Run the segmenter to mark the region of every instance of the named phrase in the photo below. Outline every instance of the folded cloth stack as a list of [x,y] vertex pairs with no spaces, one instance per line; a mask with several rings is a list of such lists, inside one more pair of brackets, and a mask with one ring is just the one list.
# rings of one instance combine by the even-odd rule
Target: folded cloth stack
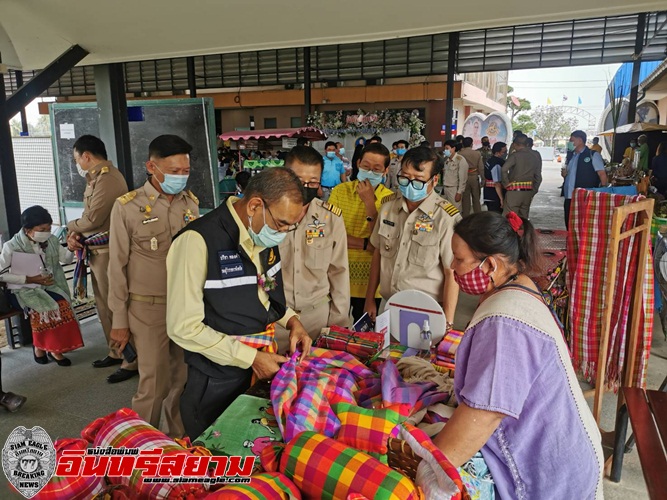
[[351,354],[363,362],[367,361],[377,354],[382,349],[384,341],[384,334],[373,332],[357,332],[344,328],[332,325],[329,329],[324,329],[315,342],[315,347],[317,347],[345,352]]
[[455,354],[463,336],[463,332],[455,330],[448,331],[442,340],[438,345],[436,353],[436,358],[434,364],[439,367],[450,370],[454,370],[455,366]]

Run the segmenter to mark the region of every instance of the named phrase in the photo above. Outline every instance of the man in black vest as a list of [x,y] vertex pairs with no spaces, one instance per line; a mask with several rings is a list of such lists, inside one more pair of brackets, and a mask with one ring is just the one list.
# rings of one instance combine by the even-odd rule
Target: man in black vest
[[222,205],[203,217],[191,223],[174,238],[167,259],[168,290],[167,299],[167,328],[169,337],[184,349],[188,372],[187,383],[180,401],[182,419],[187,435],[195,439],[240,395],[250,387],[253,373],[257,379],[271,379],[287,359],[274,352],[274,322],[289,330],[290,352],[301,351],[302,360],[309,352],[312,341],[293,310],[286,307],[278,246],[289,231],[294,230],[304,208],[304,192],[301,181],[293,172],[282,168],[273,168],[252,177],[241,199],[232,196]]
[[579,129],[571,133],[569,149],[573,150],[572,158],[568,161],[565,175],[564,188],[564,193],[565,199],[564,206],[565,224],[567,229],[569,229],[569,220],[571,201],[573,194],[574,188],[594,188],[607,185],[608,181],[604,165],[604,161],[599,153],[590,150],[586,145],[587,134]]

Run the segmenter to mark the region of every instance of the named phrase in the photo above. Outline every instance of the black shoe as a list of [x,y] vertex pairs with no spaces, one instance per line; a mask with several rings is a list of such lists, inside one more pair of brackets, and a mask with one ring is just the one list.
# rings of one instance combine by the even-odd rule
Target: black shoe
[[63,358],[59,360],[55,358],[53,354],[52,353],[48,353],[48,358],[54,361],[59,365],[57,366],[62,366],[66,367],[67,366],[71,366],[71,360],[68,359],[63,356]]
[[113,358],[108,356],[100,360],[97,360],[92,363],[93,367],[98,368],[103,368],[110,367],[116,365],[122,364],[123,360],[119,358]]
[[121,382],[129,379],[133,377],[138,375],[138,370],[129,370],[118,368],[114,373],[107,377],[107,382],[111,384]]
[[34,348],[33,351],[34,361],[39,364],[41,364],[43,365],[48,363],[49,362],[48,358],[46,354],[41,356],[37,356],[34,351]]

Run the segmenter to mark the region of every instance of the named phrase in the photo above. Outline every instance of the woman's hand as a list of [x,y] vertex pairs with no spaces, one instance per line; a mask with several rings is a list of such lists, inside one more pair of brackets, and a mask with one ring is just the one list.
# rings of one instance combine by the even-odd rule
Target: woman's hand
[[49,286],[54,284],[53,276],[34,275],[36,276],[30,276],[26,277],[26,284],[37,284],[43,286]]

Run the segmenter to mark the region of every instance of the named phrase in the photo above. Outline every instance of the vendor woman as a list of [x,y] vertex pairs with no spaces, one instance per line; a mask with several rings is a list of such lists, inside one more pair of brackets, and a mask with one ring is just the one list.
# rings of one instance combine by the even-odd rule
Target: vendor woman
[[[0,257],[0,269],[6,272],[0,275],[0,281],[19,286],[12,288],[11,302],[15,308],[24,310],[29,316],[32,330],[35,361],[40,364],[47,364],[50,358],[60,366],[70,366],[72,362],[61,354],[84,346],[78,323],[70,305],[70,292],[61,263],[68,264],[73,261],[73,254],[61,245],[57,238],[51,232],[52,219],[48,211],[40,206],[32,206],[24,211],[21,216],[22,229],[12,238],[4,244]],[[14,255],[20,253],[37,255],[39,264],[27,275],[18,273],[13,265]]]
[[511,212],[507,217],[491,212],[481,212],[465,218],[456,226],[452,242],[454,258],[452,265],[456,280],[464,293],[481,296],[480,303],[462,340],[456,356],[455,392],[459,405],[452,417],[434,441],[456,467],[461,466],[480,450],[493,476],[499,498],[536,499],[602,498],[603,459],[600,434],[576,378],[562,332],[534,283],[524,274],[535,267],[537,251],[534,229],[528,221]]

